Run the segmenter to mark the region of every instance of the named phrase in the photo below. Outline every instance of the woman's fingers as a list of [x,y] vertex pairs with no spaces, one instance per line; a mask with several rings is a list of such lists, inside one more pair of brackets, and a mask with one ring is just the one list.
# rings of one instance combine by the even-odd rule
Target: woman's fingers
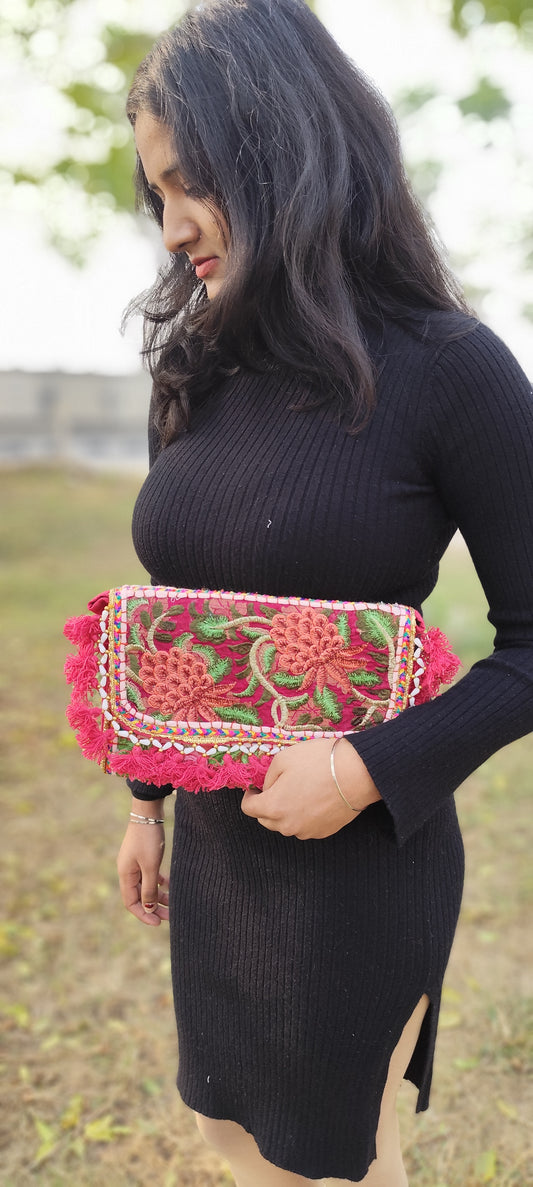
[[164,920],[168,919],[168,878],[160,872],[160,866],[164,851],[164,839],[154,827],[144,825],[137,827],[129,824],[117,861],[121,896],[125,907],[142,922],[148,925],[157,926]]

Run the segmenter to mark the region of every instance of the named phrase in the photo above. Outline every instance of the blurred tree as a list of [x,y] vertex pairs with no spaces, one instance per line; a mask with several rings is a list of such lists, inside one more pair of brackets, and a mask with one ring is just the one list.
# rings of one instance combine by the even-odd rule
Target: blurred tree
[[[124,115],[125,98],[133,72],[157,35],[198,0],[35,0],[2,0],[0,7],[0,49],[11,73],[12,95],[10,121],[15,129],[0,177],[0,188],[30,187],[46,222],[50,239],[71,259],[83,263],[89,242],[106,226],[113,212],[132,212],[134,153],[131,134]],[[480,25],[510,22],[524,40],[533,33],[533,0],[449,0],[449,23],[462,37],[473,37]],[[471,90],[455,99],[462,116],[488,124],[511,118],[513,104],[500,83],[484,71]],[[411,170],[416,188],[427,201],[439,185],[443,165],[437,147],[432,160],[414,163]],[[400,119],[407,119],[432,103],[438,93],[432,83],[416,89],[407,89],[397,97],[396,109]],[[41,134],[28,150],[27,130],[34,120]],[[321,10],[316,0],[307,0],[311,8]]]
[[485,23],[495,23],[506,22],[513,25],[526,36],[530,36],[533,28],[533,11],[531,0],[452,0],[450,17],[453,29],[462,34],[468,34],[472,27]]

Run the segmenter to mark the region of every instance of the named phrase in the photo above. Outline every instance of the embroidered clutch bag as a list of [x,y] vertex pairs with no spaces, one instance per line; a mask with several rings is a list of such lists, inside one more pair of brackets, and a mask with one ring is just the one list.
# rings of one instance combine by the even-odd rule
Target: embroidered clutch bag
[[395,604],[333,601],[147,586],[124,586],[98,596],[89,603],[90,614],[68,620],[63,631],[79,650],[66,659],[65,675],[74,688],[67,714],[84,754],[111,772],[160,786],[170,783],[194,792],[228,786],[261,785],[273,755],[283,747],[303,740],[338,737],[389,720],[408,706],[430,699],[443,683],[451,682],[460,664],[438,628],[426,629],[420,615],[412,608]]

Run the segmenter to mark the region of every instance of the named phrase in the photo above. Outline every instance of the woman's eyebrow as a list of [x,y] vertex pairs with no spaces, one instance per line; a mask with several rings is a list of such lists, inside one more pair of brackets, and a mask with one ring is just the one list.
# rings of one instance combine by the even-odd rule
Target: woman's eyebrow
[[[179,162],[174,162],[161,172],[159,180],[164,181],[168,180],[177,175],[181,183],[183,180],[180,171]],[[158,187],[157,183],[149,183],[149,188],[157,191]]]

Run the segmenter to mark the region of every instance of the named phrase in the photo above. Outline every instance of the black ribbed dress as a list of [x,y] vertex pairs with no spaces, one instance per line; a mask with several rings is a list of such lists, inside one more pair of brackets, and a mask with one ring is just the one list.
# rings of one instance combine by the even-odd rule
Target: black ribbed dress
[[[184,1101],[207,1117],[233,1119],[252,1133],[267,1161],[311,1178],[362,1179],[375,1155],[375,1133],[390,1056],[418,1000],[427,992],[431,1003],[408,1074],[419,1089],[418,1109],[427,1107],[441,988],[460,905],[464,859],[452,792],[490,753],[533,728],[533,407],[530,384],[504,345],[487,329],[462,315],[433,313],[421,332],[390,325],[369,337],[380,373],[376,409],[367,428],[357,437],[348,435],[329,406],[299,413],[290,408],[302,395],[302,381],[277,367],[260,373],[241,370],[218,386],[193,415],[190,430],[162,451],[152,447],[152,465],[134,512],[134,540],[139,557],[157,583],[319,598],[401,602],[419,607],[435,585],[440,558],[458,526],[470,549],[489,602],[497,649],[441,697],[351,738],[384,798],[325,841],[299,841],[267,830],[240,812],[241,792],[229,789],[194,795],[178,790],[171,874],[171,949],[180,1056],[178,1085]],[[130,785],[139,798],[156,798],[160,791],[135,782]]]

